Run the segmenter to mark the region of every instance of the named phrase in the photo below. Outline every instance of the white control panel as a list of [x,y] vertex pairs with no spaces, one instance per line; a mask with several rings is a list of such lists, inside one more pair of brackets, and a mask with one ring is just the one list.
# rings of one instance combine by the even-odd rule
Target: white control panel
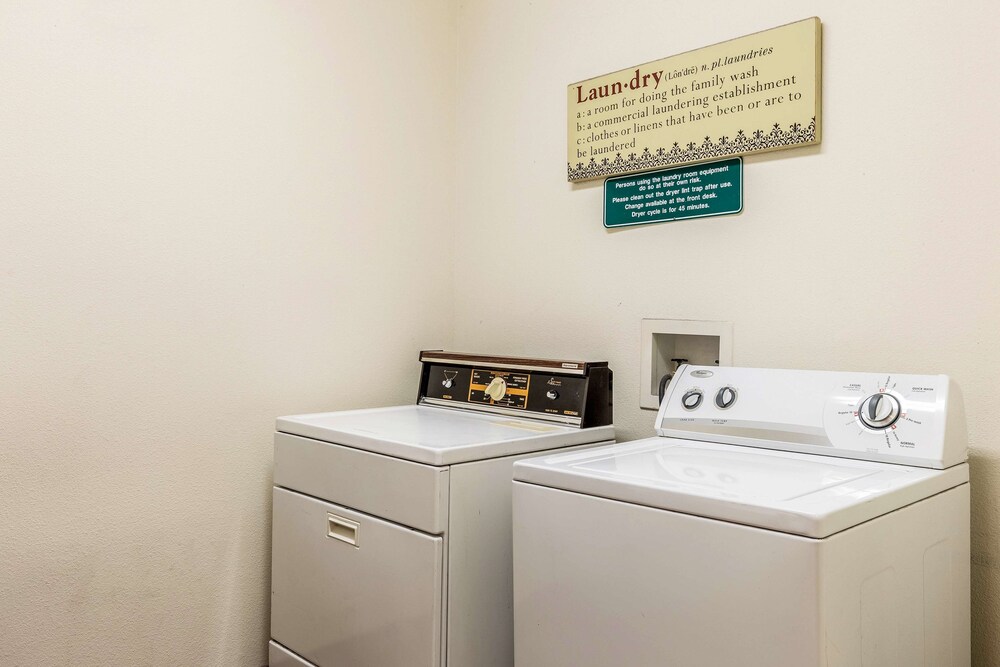
[[679,368],[667,391],[657,417],[657,433],[662,436],[759,447],[944,469],[967,460],[967,446],[964,411],[959,391],[946,375],[912,375],[693,366],[687,365]]

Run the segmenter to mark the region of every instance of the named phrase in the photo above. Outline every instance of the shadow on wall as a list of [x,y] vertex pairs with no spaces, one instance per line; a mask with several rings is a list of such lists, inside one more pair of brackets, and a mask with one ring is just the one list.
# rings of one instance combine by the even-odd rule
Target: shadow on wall
[[996,651],[996,645],[1000,640],[1000,627],[997,610],[990,610],[991,600],[1000,599],[1000,593],[996,582],[1000,580],[1000,508],[991,495],[992,489],[1000,488],[1000,454],[984,450],[970,450],[969,457],[972,496],[971,507],[971,584],[972,610],[972,656],[974,665],[987,665]]

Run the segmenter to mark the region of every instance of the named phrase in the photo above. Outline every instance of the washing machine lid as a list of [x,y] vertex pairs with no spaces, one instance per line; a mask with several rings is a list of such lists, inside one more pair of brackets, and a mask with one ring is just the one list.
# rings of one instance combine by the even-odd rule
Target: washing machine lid
[[613,440],[613,426],[577,428],[524,419],[487,415],[440,407],[408,405],[402,406],[300,415],[278,418],[277,431],[432,465],[445,465]]
[[959,485],[968,481],[968,466],[964,463],[942,470],[660,437],[521,461],[513,466],[516,480],[590,495],[820,539]]

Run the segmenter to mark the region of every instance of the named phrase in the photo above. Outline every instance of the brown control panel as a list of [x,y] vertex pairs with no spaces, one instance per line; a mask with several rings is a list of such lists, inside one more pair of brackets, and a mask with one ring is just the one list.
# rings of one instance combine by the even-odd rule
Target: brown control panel
[[418,403],[535,419],[582,427],[612,424],[612,374],[606,362],[588,362],[493,356],[424,350],[421,354],[422,369]]

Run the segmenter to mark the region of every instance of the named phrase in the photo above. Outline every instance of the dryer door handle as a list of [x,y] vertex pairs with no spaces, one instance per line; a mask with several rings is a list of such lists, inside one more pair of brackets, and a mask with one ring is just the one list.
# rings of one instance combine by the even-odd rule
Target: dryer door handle
[[327,536],[353,546],[359,548],[358,536],[360,523],[328,512],[327,517],[328,522],[327,527]]

